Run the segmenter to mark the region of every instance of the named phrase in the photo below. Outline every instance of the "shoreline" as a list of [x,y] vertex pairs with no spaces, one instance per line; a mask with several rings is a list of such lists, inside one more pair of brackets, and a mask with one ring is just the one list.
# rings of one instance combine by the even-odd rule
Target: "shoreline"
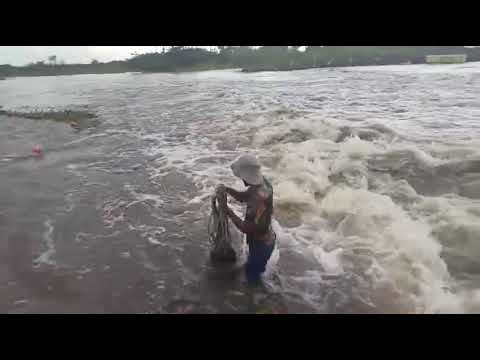
[[37,77],[60,76],[89,75],[120,74],[130,73],[135,74],[157,74],[159,73],[174,74],[209,71],[222,70],[238,70],[243,73],[272,72],[277,72],[296,71],[314,69],[327,69],[344,68],[359,67],[382,66],[391,66],[428,65],[456,65],[480,62],[478,61],[467,61],[463,63],[441,64],[429,64],[425,62],[421,63],[412,63],[408,64],[402,63],[380,64],[345,65],[331,66],[333,65],[323,66],[294,66],[286,68],[280,68],[273,66],[242,68],[235,66],[223,66],[217,67],[211,66],[186,69],[181,69],[174,71],[135,71],[134,69],[130,69],[106,71],[83,71],[67,73],[51,73],[17,74],[4,76],[0,76],[0,81],[20,77]]

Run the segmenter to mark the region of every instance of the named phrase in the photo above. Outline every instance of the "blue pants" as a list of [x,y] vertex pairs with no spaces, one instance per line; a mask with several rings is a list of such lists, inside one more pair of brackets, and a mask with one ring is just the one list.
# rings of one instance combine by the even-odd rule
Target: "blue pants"
[[247,261],[245,268],[248,282],[253,283],[259,282],[261,278],[261,274],[266,271],[266,265],[268,261],[271,256],[275,246],[275,241],[269,245],[268,245],[261,241],[256,241],[254,240],[249,242],[249,253]]

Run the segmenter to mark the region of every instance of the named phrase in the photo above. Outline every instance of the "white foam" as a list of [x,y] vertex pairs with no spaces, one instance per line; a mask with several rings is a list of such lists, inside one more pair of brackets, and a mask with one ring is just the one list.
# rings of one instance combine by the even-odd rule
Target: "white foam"
[[322,150],[317,147],[315,140],[309,140],[298,144],[287,144],[281,148],[277,148],[282,155],[281,159],[272,174],[273,174],[273,183],[275,187],[275,201],[280,204],[285,203],[292,203],[312,205],[315,201],[315,193],[324,193],[330,184],[328,177],[329,172],[328,167],[328,163],[322,159]]
[[144,202],[149,201],[153,202],[154,206],[158,208],[162,207],[165,201],[164,200],[161,196],[162,195],[152,194],[134,192],[135,196],[140,202]]
[[54,226],[52,225],[52,221],[49,217],[44,223],[44,226],[47,228],[43,234],[43,238],[46,250],[38,256],[35,260],[36,263],[43,263],[53,265],[56,263],[50,258],[56,253],[55,244],[52,235],[54,231]]
[[72,141],[64,144],[64,146],[68,146],[81,143],[88,140],[100,137],[104,137],[109,135],[105,133],[98,133],[100,134],[95,134],[91,135],[78,139]]
[[317,260],[322,266],[326,274],[331,275],[338,275],[343,273],[343,267],[341,262],[340,257],[343,251],[343,248],[338,248],[330,252],[325,251],[320,247],[316,247],[313,251],[314,255]]
[[[321,281],[321,274],[341,275],[348,271],[357,271],[355,263],[363,259],[355,252],[366,251],[369,264],[362,274],[375,283],[386,284],[401,296],[404,305],[416,312],[459,312],[464,311],[461,298],[447,290],[454,283],[441,256],[442,247],[438,241],[431,236],[432,227],[428,222],[412,217],[389,197],[392,191],[386,183],[381,189],[384,195],[374,193],[368,190],[366,159],[370,156],[387,152],[410,151],[421,162],[430,166],[442,164],[441,160],[412,145],[401,143],[371,143],[352,136],[340,144],[314,138],[298,143],[270,144],[269,139],[285,136],[285,129],[270,130],[256,135],[257,143],[264,146],[279,159],[266,172],[273,177],[276,205],[289,204],[304,205],[302,217],[304,225],[288,233],[296,240],[291,240],[304,256],[315,259],[322,270],[316,273],[319,277],[314,280],[314,275],[302,277],[301,284]],[[329,177],[332,173],[357,178],[343,185],[331,183]],[[417,200],[419,195],[406,183],[402,191],[408,198]],[[311,302],[317,297],[312,287],[310,293],[302,295]],[[334,226],[330,228],[321,225],[324,218]],[[388,296],[386,306],[399,306],[393,297],[388,305]]]
[[162,245],[162,243],[154,238],[155,237],[149,236],[147,239],[149,243],[153,244],[154,245]]

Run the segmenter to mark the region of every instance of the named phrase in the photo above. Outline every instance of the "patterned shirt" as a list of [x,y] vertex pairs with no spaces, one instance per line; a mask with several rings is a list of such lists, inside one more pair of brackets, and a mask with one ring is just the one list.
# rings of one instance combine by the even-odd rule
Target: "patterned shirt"
[[238,229],[247,235],[247,243],[254,241],[261,241],[270,242],[274,239],[271,223],[273,212],[273,189],[271,184],[264,178],[263,184],[250,186],[245,192],[239,192],[230,188],[226,188],[227,193],[233,197],[238,201],[246,203],[247,205],[245,220],[243,221],[230,209],[229,214],[231,219]]

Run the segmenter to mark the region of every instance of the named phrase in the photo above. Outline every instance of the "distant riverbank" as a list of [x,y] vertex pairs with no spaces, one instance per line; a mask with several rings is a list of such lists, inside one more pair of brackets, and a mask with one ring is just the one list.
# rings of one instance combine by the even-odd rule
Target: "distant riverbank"
[[0,78],[34,76],[54,76],[88,74],[104,74],[134,72],[145,73],[176,73],[228,69],[241,69],[245,73],[268,71],[287,71],[317,68],[329,68],[359,66],[401,65],[412,64],[426,64],[426,56],[434,54],[440,55],[459,54],[465,54],[467,62],[480,61],[480,48],[466,48],[461,46],[415,47],[385,46],[381,47],[355,46],[306,47],[305,51],[299,51],[299,47],[279,46],[268,46],[256,48],[241,46],[239,47],[218,47],[218,51],[208,50],[202,48],[182,47],[173,47],[163,52],[136,55],[127,60],[104,63],[93,61],[89,64],[70,64],[51,62],[47,63],[42,61],[23,66],[0,65]]
[[384,66],[399,65],[405,66],[412,65],[403,63],[399,64],[386,64],[378,65],[374,64],[368,65],[361,65],[321,66],[299,66],[285,67],[263,66],[241,68],[230,66],[221,67],[209,66],[201,66],[189,68],[178,69],[174,71],[133,71],[129,69],[110,71],[82,71],[76,72],[72,71],[64,72],[51,72],[22,73],[2,78],[0,80],[6,80],[7,78],[24,77],[60,76],[78,75],[101,74],[129,73],[138,74],[170,73],[171,74],[180,73],[197,72],[219,70],[232,70],[236,69],[243,73],[270,72],[278,72],[295,71],[313,69],[330,69],[346,67]]
[[122,62],[112,62],[110,63],[86,64],[71,64],[51,65],[40,63],[27,66],[22,66],[0,65],[0,78],[19,77],[55,76],[86,74],[96,74],[123,73],[133,71]]

